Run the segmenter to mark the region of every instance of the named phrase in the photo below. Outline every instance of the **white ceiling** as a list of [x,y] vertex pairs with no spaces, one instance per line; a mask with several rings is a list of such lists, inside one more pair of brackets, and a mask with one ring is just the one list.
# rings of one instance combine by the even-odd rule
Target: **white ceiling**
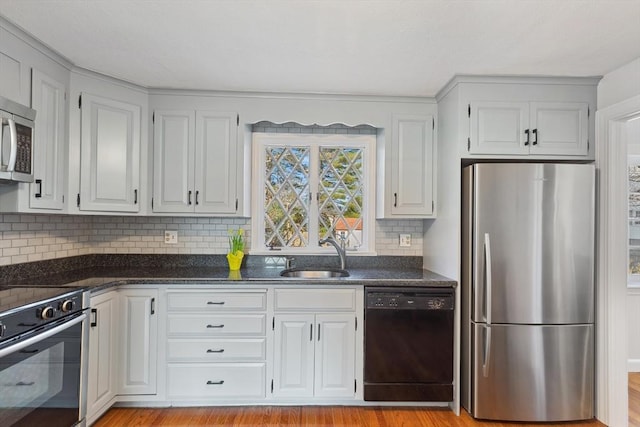
[[323,0],[0,0],[0,14],[81,67],[123,79],[146,87],[250,91],[432,96],[455,74],[591,76],[604,74],[640,56],[640,0],[440,0],[406,1]]

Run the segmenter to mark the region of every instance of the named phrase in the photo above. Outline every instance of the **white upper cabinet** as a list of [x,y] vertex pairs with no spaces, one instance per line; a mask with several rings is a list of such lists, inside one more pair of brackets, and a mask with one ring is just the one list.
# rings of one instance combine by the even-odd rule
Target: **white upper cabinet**
[[530,113],[531,141],[530,154],[559,155],[569,155],[586,156],[589,151],[589,105],[585,103],[547,103],[535,102],[530,104]]
[[32,75],[32,106],[37,112],[34,134],[33,166],[34,172],[34,182],[29,185],[30,189],[29,206],[35,209],[45,209],[62,210],[65,205],[64,196],[65,182],[66,128],[65,85],[33,68]]
[[470,138],[469,153],[476,154],[504,154],[523,155],[528,154],[528,148],[525,144],[525,129],[528,129],[528,104],[520,102],[472,102],[469,107],[470,115]]
[[[447,121],[441,123],[447,126],[445,144],[460,144],[460,158],[543,160],[593,160],[595,156],[594,143],[595,127],[594,114],[596,103],[597,78],[524,77],[456,76],[445,87],[438,96],[439,109],[447,115]],[[454,127],[458,128],[458,135],[453,138]]]
[[237,132],[237,115],[233,113],[223,113],[203,111],[197,111],[196,116],[195,184],[195,212],[210,213],[222,213],[233,214],[237,211],[236,198]]
[[87,93],[81,93],[81,132],[80,195],[79,206],[80,210],[112,212],[138,212],[140,208],[139,199],[140,175],[140,123],[141,115],[140,106]]
[[385,210],[390,212],[390,217],[397,218],[432,218],[435,213],[434,186],[434,131],[435,121],[433,116],[404,115],[394,116],[393,123],[391,153],[391,192],[385,197],[388,205]]
[[154,172],[153,211],[158,212],[184,213],[193,212],[193,200],[194,176],[193,172],[195,160],[195,111],[156,111],[154,115]]
[[468,141],[468,153],[474,154],[510,155],[517,156],[537,155],[546,156],[587,156],[589,151],[588,142],[589,126],[588,119],[589,103],[539,102],[519,102],[479,101],[469,103],[470,135]]
[[174,213],[234,214],[237,210],[236,179],[237,169],[237,114],[208,111],[182,110],[157,110],[154,115],[154,189],[153,212]]

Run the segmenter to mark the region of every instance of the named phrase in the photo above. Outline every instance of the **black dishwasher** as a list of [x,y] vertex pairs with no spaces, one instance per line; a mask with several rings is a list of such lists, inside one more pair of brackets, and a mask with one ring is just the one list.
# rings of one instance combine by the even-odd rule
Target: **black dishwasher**
[[365,290],[366,301],[365,318],[364,369],[364,401],[392,401],[447,402],[453,400],[453,346],[454,324],[454,291],[450,288],[393,288],[371,287]]

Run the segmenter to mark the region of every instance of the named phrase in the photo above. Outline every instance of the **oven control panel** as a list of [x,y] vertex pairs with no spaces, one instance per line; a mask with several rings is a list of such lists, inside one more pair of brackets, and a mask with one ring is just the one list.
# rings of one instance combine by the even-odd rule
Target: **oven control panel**
[[[46,290],[39,293],[40,289],[30,288],[21,288],[8,290],[3,292],[11,292],[13,297],[19,301],[22,297],[26,304],[14,308],[5,312],[0,313],[0,341],[15,337],[36,328],[63,317],[82,310],[83,300],[83,293],[80,291],[66,290],[62,291],[57,291],[58,296],[50,297],[57,292],[53,289],[41,288]],[[39,294],[44,298],[41,300],[37,300]],[[36,301],[31,302],[34,298]]]

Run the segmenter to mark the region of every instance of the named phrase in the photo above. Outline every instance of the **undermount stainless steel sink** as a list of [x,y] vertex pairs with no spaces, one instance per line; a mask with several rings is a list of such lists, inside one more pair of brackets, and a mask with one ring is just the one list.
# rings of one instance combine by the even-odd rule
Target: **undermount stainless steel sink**
[[349,277],[349,272],[345,270],[335,269],[324,269],[320,270],[310,269],[299,269],[291,269],[283,270],[280,274],[280,276],[285,277],[289,277],[305,279],[319,279],[338,278]]

